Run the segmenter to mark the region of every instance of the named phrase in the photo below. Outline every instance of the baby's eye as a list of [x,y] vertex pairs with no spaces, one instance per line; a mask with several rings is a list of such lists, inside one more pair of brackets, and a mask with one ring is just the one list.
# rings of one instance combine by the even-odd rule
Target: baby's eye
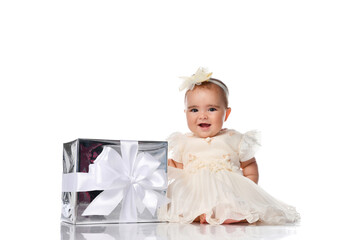
[[217,111],[217,109],[215,108],[210,108],[209,110],[210,112]]
[[192,112],[198,112],[198,109],[194,108],[193,108],[189,111]]

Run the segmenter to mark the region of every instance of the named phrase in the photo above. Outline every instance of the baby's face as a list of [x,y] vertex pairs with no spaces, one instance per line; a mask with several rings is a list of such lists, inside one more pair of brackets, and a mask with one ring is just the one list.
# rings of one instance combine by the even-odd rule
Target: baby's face
[[188,127],[196,136],[204,138],[208,137],[212,137],[219,133],[222,128],[224,122],[225,112],[226,111],[222,90],[218,88],[211,88],[211,89],[195,87],[192,91],[187,92],[186,99],[186,104],[185,111],[187,119]]

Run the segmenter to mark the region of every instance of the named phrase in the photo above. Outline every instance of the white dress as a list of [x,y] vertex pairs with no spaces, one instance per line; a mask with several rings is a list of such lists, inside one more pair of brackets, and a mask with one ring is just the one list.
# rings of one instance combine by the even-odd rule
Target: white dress
[[225,130],[220,132],[217,136],[210,138],[203,138],[195,137],[192,133],[188,134],[174,133],[168,138],[169,149],[172,159],[183,164],[184,168],[180,169],[168,167],[168,171],[169,185],[167,195],[171,202],[159,209],[158,214],[159,219],[173,222],[190,223],[201,214],[206,214],[206,221],[210,224],[222,224],[226,219],[239,220],[246,220],[250,223],[259,221],[270,224],[280,224],[299,220],[299,215],[294,208],[279,201],[267,193],[260,187],[248,178],[244,177],[239,164],[252,158],[260,145],[259,132],[253,131],[242,134],[234,130]]

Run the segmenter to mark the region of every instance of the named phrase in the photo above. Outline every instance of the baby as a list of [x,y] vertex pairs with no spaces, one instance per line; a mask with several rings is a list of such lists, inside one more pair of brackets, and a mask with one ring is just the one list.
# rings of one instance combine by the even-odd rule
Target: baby
[[225,84],[219,80],[211,78],[212,73],[200,67],[192,77],[184,77],[184,82],[181,89],[187,89],[185,96],[185,112],[188,126],[192,133],[185,134],[173,133],[168,139],[171,157],[168,161],[169,186],[167,194],[171,201],[168,205],[159,209],[159,217],[165,221],[187,223],[195,222],[215,224],[224,224],[240,222],[246,222],[251,223],[259,221],[267,223],[277,224],[297,221],[299,216],[295,209],[275,199],[257,185],[259,176],[257,164],[254,155],[260,145],[258,132],[252,131],[242,134],[234,130],[223,129],[223,124],[231,113],[231,108],[228,107],[228,90]]

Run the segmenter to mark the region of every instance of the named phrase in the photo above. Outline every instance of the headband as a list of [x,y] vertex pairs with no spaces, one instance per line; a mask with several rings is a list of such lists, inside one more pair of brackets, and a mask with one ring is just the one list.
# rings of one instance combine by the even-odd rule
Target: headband
[[195,74],[194,74],[190,77],[179,77],[184,80],[179,89],[181,91],[185,89],[190,90],[194,90],[192,89],[196,86],[194,85],[200,85],[204,82],[209,82],[213,83],[217,85],[223,89],[227,97],[228,97],[228,90],[226,86],[222,83],[211,79],[212,73],[213,72],[207,72],[209,71],[205,68],[200,67],[196,72]]

